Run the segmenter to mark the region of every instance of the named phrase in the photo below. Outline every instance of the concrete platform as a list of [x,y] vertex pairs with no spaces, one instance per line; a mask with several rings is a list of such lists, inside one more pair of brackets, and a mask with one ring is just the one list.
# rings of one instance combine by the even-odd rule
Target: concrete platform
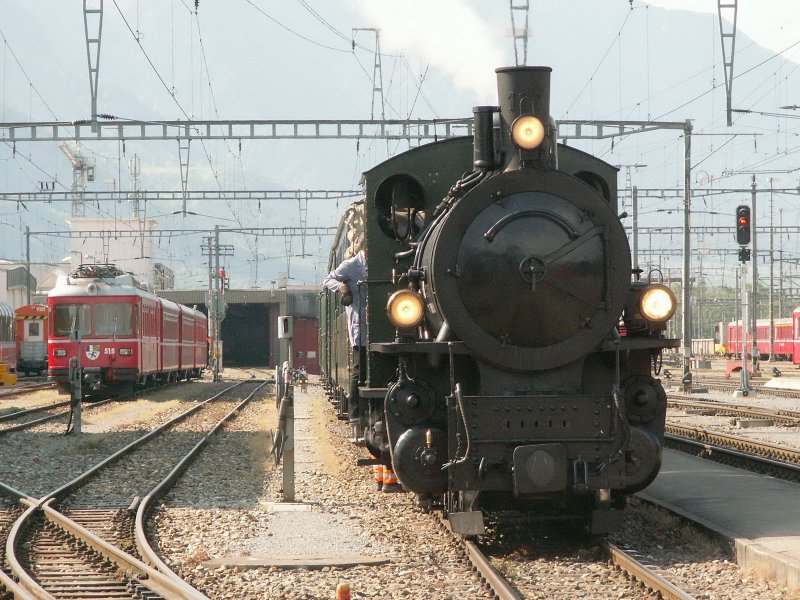
[[800,378],[794,377],[776,377],[778,378],[773,378],[763,384],[763,387],[772,389],[793,390],[800,390]]
[[[323,501],[315,499],[318,493],[316,473],[326,469],[325,457],[320,452],[319,445],[310,442],[321,437],[315,429],[314,406],[311,395],[295,387],[295,415],[294,428],[295,450],[295,472],[296,502],[270,502],[265,505],[267,516],[259,530],[251,536],[230,547],[227,556],[216,557],[202,563],[207,568],[228,567],[245,569],[277,567],[283,569],[320,569],[328,567],[345,569],[361,565],[374,566],[390,563],[390,549],[377,542],[365,531],[360,520],[352,518],[349,511],[330,500]],[[328,399],[320,397],[316,399],[318,414],[324,415]],[[343,493],[340,500],[345,504],[349,502],[348,495]]]
[[638,495],[695,521],[727,538],[735,546],[737,563],[745,570],[758,570],[793,590],[800,590],[800,486],[670,450],[665,450],[660,474],[650,486]]

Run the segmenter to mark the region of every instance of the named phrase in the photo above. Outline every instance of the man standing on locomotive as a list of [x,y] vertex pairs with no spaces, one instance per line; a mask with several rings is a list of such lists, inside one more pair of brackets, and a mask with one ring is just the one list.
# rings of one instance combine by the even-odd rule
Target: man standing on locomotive
[[[362,414],[368,410],[365,404],[360,401],[359,385],[364,383],[366,367],[366,354],[367,336],[365,311],[366,307],[365,287],[358,283],[366,281],[368,272],[366,258],[363,246],[363,237],[355,226],[351,231],[353,236],[351,245],[346,250],[344,260],[323,279],[322,286],[341,295],[341,302],[345,307],[348,331],[348,338],[352,353],[352,369],[350,373],[348,404],[348,418],[353,431],[352,441],[358,445],[365,445],[360,419]],[[377,465],[375,469],[375,478],[379,488],[386,492],[403,491],[390,467]],[[358,219],[354,213],[353,218]]]
[[348,337],[352,352],[352,369],[350,375],[350,388],[348,396],[348,411],[349,421],[353,428],[353,437],[357,440],[362,437],[359,425],[361,412],[358,387],[363,381],[365,368],[367,336],[364,314],[365,306],[364,289],[358,283],[367,279],[367,266],[364,250],[358,248],[355,254],[344,260],[324,278],[322,285],[328,289],[341,294],[341,302],[345,307],[348,331]]

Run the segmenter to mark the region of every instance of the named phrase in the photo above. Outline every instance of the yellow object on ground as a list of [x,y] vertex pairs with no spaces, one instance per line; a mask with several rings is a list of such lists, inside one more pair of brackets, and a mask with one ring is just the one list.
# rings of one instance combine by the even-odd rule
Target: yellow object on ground
[[10,373],[9,368],[7,364],[0,364],[0,385],[13,385],[17,383],[17,377],[15,373]]

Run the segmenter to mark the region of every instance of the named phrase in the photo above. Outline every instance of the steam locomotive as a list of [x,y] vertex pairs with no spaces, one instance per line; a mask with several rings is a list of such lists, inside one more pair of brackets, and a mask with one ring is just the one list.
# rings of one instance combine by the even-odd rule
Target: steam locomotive
[[[474,107],[474,135],[420,146],[393,157],[364,174],[365,200],[351,207],[341,224],[328,261],[333,270],[363,236],[369,276],[361,283],[366,299],[362,321],[367,323],[369,341],[366,372],[360,391],[360,426],[364,442],[375,457],[393,468],[401,484],[424,504],[443,506],[454,529],[467,536],[483,533],[483,509],[513,507],[545,518],[576,519],[598,535],[617,528],[626,496],[647,486],[659,472],[667,399],[658,378],[662,350],[679,346],[679,340],[665,339],[666,324],[676,309],[676,298],[666,285],[631,270],[630,248],[617,211],[616,168],[584,152],[557,143],[557,129],[549,113],[550,67],[509,67],[496,69],[500,106]],[[349,364],[344,315],[336,293],[326,290],[320,294],[320,341],[323,380],[341,411],[345,404]]]

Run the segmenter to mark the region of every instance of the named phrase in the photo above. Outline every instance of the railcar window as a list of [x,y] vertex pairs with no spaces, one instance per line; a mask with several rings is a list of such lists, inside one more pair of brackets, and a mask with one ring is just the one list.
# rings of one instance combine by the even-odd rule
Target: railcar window
[[415,179],[407,175],[396,175],[388,178],[379,185],[375,194],[375,204],[378,211],[378,223],[383,233],[389,237],[401,241],[405,241],[416,236],[424,225],[425,217],[425,194],[422,185]]
[[91,334],[91,306],[87,304],[59,304],[55,306],[53,315],[54,327],[54,335],[58,337],[70,336],[74,326],[81,336],[85,336]]
[[94,306],[94,325],[95,335],[100,336],[128,336],[132,335],[134,326],[132,305],[119,303],[101,303]]
[[5,342],[9,341],[13,341],[13,318],[8,316],[0,315],[0,340]]

